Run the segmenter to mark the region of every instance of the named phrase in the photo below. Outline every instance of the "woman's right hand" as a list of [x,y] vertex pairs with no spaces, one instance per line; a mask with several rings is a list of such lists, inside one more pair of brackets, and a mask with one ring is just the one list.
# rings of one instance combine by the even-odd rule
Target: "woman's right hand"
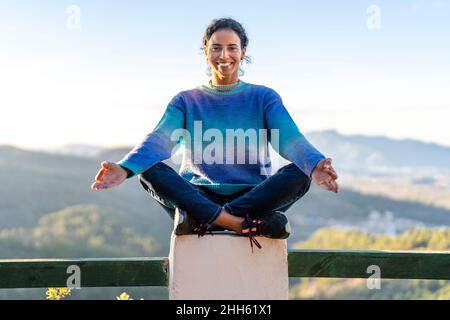
[[95,178],[95,182],[90,186],[94,190],[106,189],[120,185],[124,181],[126,180],[127,176],[127,172],[119,165],[115,163],[111,162],[103,161],[101,164],[101,168],[98,172]]

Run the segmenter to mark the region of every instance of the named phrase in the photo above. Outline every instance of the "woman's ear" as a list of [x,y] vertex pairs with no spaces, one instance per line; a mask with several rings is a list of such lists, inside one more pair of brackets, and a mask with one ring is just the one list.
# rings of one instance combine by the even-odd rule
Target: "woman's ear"
[[242,56],[241,60],[243,60],[245,56],[247,48],[243,48],[242,51]]

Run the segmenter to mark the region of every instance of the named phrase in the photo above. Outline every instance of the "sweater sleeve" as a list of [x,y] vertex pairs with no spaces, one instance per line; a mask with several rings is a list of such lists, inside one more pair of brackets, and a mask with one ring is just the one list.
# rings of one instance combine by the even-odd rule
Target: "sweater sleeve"
[[184,110],[180,102],[183,100],[177,95],[168,105],[161,119],[153,131],[150,133],[125,156],[118,164],[132,171],[133,174],[139,174],[153,166],[155,164],[171,157],[173,149],[183,140],[178,137],[174,140],[172,140],[172,134],[178,129],[183,129],[185,126],[185,115]]
[[[284,106],[281,97],[275,91],[271,90],[265,97],[265,109],[264,113],[266,125],[268,132],[269,141],[274,149],[283,157],[291,161],[309,177],[317,164],[321,160],[326,157],[316,149],[304,136],[300,131]],[[279,129],[273,132],[272,129]]]

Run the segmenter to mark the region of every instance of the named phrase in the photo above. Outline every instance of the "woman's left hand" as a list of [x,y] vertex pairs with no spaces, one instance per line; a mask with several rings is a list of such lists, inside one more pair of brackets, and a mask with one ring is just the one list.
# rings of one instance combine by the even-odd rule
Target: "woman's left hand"
[[326,158],[328,159],[321,160],[316,166],[311,175],[312,180],[320,187],[326,190],[332,191],[338,194],[339,187],[336,181],[338,177],[336,173],[331,164],[332,160],[331,158]]

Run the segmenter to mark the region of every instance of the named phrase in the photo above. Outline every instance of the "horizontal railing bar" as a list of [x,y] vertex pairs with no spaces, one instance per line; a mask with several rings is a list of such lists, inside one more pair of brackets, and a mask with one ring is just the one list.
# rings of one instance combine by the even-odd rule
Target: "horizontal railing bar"
[[[67,287],[69,276],[73,275],[73,267],[69,270],[69,266],[77,266],[80,271],[81,287],[122,287],[145,286],[168,286],[168,259],[163,256],[153,258],[106,258],[84,259],[16,259],[0,260],[0,288],[30,288]],[[450,280],[450,252],[410,251],[322,250],[288,250],[288,257],[289,277],[321,277],[344,278],[367,278],[373,275],[373,269],[367,270],[371,266],[378,266],[381,279],[435,279]]]
[[0,260],[0,288],[35,288],[58,287],[68,287],[68,278],[70,284],[77,283],[72,279],[68,277],[74,276],[78,267],[80,277],[81,287],[121,287],[144,286],[167,286],[167,272],[168,258],[117,258],[111,259],[107,259],[26,259]]
[[320,277],[343,278],[367,278],[374,275],[374,270],[379,270],[380,279],[433,279],[450,280],[450,252],[416,251],[398,251],[334,250],[289,250],[288,259],[289,273],[289,277]]

